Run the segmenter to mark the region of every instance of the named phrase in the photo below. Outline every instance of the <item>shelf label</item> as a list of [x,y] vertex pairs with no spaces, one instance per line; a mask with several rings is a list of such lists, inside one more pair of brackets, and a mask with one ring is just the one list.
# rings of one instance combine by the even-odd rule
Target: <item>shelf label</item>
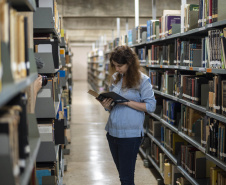
[[204,153],[205,153],[204,149],[200,146],[197,148]]
[[179,68],[183,69],[186,69],[186,66],[182,66]]
[[199,68],[199,71],[203,72],[204,70],[205,72],[205,68]]
[[200,29],[199,27],[199,31],[205,30],[205,27],[201,27]]
[[177,97],[174,97],[173,95],[172,99],[176,101],[177,101]]
[[191,106],[191,103],[187,102],[187,104],[186,102],[187,106]]
[[207,24],[207,28],[211,28],[212,26],[212,24]]
[[160,68],[163,68],[162,64],[161,66],[160,64]]
[[175,66],[173,67],[178,69],[179,67],[180,66]]
[[193,67],[190,67],[189,70],[193,70]]
[[212,69],[211,68],[207,68],[206,71],[206,72],[211,73],[212,73]]

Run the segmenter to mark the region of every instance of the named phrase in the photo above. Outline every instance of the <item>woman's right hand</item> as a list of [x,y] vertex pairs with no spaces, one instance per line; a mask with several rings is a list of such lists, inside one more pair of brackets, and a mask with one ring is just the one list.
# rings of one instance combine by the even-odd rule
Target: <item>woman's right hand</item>
[[113,99],[109,98],[105,98],[104,100],[100,102],[105,109],[111,110],[112,106],[111,108],[111,105],[113,101]]

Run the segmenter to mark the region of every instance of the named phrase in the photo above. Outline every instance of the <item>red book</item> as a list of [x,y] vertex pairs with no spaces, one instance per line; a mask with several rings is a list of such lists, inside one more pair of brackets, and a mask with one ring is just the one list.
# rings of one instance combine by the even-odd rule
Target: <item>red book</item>
[[209,24],[212,23],[212,0],[209,0]]

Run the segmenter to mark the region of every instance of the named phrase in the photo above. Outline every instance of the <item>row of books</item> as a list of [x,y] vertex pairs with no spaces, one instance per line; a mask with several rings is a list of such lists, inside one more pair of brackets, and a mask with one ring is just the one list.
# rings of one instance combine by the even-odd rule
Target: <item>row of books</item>
[[163,115],[162,115],[164,120],[168,122],[170,124],[175,126],[178,125],[179,120],[180,118],[181,104],[177,102],[170,100],[163,99],[163,112],[162,110]]
[[[2,1],[1,2],[0,11],[2,15],[2,17],[0,21],[1,27],[1,42],[5,43],[5,44],[9,45],[9,54],[8,58],[10,59],[10,63],[11,69],[12,76],[15,81],[24,78],[29,75],[29,67],[28,60],[29,62],[28,55],[29,57],[28,51],[29,45],[28,38],[32,37],[28,34],[33,34],[28,32],[31,30],[29,28],[30,21],[30,17],[26,16],[26,13],[18,12],[10,6],[8,2],[4,0]],[[6,72],[6,70],[3,65],[2,73]]]
[[176,65],[194,67],[201,67],[210,68],[225,69],[225,55],[226,33],[226,29],[221,30],[211,30],[208,32],[208,36],[201,39],[193,39],[187,40],[175,39],[174,44],[164,45],[161,46],[157,45],[152,45],[150,49],[148,49],[148,63],[152,65]]
[[[11,167],[12,169],[14,178],[16,183],[19,183],[20,177],[20,176],[24,171],[26,165],[26,158],[29,156],[30,150],[28,138],[28,124],[26,110],[26,100],[22,98],[23,94],[20,94],[17,98],[13,99],[11,103],[9,103],[13,105],[9,105],[2,107],[1,106],[0,113],[1,114],[0,121],[0,132],[1,142],[3,142],[3,144],[1,150],[5,152],[9,155],[11,163],[10,169]],[[3,158],[0,159],[3,160]]]
[[171,44],[167,45],[161,45],[163,46],[152,45],[150,49],[148,49],[148,64],[153,65],[173,65],[174,58],[174,46]]
[[[207,160],[205,154],[200,151],[195,147],[191,145],[189,145],[186,141],[171,130],[163,126],[160,121],[156,121],[150,117],[149,122],[149,131],[158,141],[161,137],[161,144],[170,152],[177,157],[178,161],[178,165],[182,166],[187,172],[190,176],[196,179],[210,178],[210,184],[214,184],[217,182],[222,184],[225,174],[222,174],[223,170],[219,168],[213,163]],[[225,162],[224,152],[225,154],[225,125],[216,120],[202,116],[201,119],[198,119],[198,113],[190,112],[191,113],[188,119],[192,118],[194,123],[191,127],[193,131],[190,135],[188,129],[183,129],[188,126],[186,126],[181,130],[192,138],[199,142],[197,139],[199,138],[201,132],[201,140],[202,146],[207,148],[207,152]],[[160,168],[160,173],[163,173],[165,168],[162,161],[164,155],[161,150],[156,144],[151,141],[151,146],[150,155],[156,162]],[[197,115],[195,119],[193,119],[194,113]]]
[[[162,116],[164,120],[173,125],[180,131],[185,134],[189,136],[194,140],[198,142],[202,146],[207,149],[207,150],[211,155],[216,157],[225,162],[225,155],[226,151],[225,142],[225,125],[217,120],[208,117],[202,113],[187,106],[179,103],[168,100],[163,99],[163,105]],[[161,138],[161,142],[169,151],[173,151],[172,148],[172,144],[175,142],[170,142],[170,139],[167,139],[169,135],[172,135],[173,133],[171,130],[162,126],[161,122],[150,118],[149,121],[149,130],[152,135],[157,138]]]
[[201,75],[196,75],[180,74],[178,70],[172,71],[167,71],[163,72],[158,70],[153,70],[149,69],[149,75],[154,89],[165,93],[170,94],[183,99],[187,101],[204,107],[208,106],[209,108],[208,110],[219,114],[226,115],[225,111],[226,103],[224,102],[225,98],[226,89],[223,88],[226,86],[226,80],[221,79],[224,78],[220,75],[216,75],[212,77],[208,77]]
[[[199,4],[184,4],[181,10],[163,10],[162,17],[157,20],[148,20],[146,25],[141,25],[132,30],[128,31],[128,44],[131,45],[136,43],[140,43],[146,41],[150,41],[156,39],[165,37],[176,33],[180,33],[182,30],[186,32],[195,28],[201,27],[211,23],[223,20],[226,18],[223,8],[226,4],[223,0],[199,0]],[[185,27],[181,28],[181,21],[183,21],[184,26]]]
[[[209,169],[210,171],[210,166],[215,166],[215,164],[206,160],[205,154],[203,153],[193,146],[188,144],[185,140],[168,128],[164,127],[160,122],[158,123],[156,122],[154,127],[155,127],[159,128],[160,126],[161,125],[161,144],[178,159],[178,165],[182,166],[188,173],[190,176],[195,178],[196,179],[203,179],[209,177],[210,174]],[[155,153],[152,153],[152,155],[159,153],[160,149],[157,149],[155,146],[154,149]],[[155,132],[157,135],[153,137],[159,138],[159,133]],[[158,161],[161,161],[160,155],[159,157],[154,157],[160,160]],[[158,130],[154,128],[154,131]]]
[[146,52],[145,48],[140,48],[142,49],[138,49],[138,56],[139,60],[145,60],[146,63]]
[[169,71],[162,72],[162,71],[153,70],[149,69],[149,77],[150,77],[153,88],[153,89],[169,94],[173,94],[173,88],[174,76],[173,72]]
[[176,165],[170,163],[170,161],[166,155],[162,152],[161,148],[152,141],[150,143],[150,150],[149,154],[151,157],[156,163],[159,167],[159,172],[162,174],[164,174],[164,184],[176,184],[176,181],[178,181],[178,179],[183,178],[182,181],[188,182],[178,170]]
[[199,8],[198,23],[199,27],[206,26],[204,25],[208,24],[223,20],[225,19],[225,14],[223,10],[223,8],[226,4],[224,0],[199,0]]
[[208,80],[206,77],[202,76],[183,75],[176,76],[176,78],[181,78],[181,83],[179,88],[178,85],[178,79],[175,79],[175,87],[176,85],[175,92],[176,95],[176,91],[178,96],[178,91],[180,87],[182,91],[181,94],[183,99],[187,101],[191,102],[195,104],[204,106],[204,108],[207,104],[208,92]]

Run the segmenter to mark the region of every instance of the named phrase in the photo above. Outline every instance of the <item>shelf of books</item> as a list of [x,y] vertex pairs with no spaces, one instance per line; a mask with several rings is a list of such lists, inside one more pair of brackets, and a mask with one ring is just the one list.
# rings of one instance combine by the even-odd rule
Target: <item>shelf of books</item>
[[[223,7],[226,7],[226,1],[222,0],[210,0],[212,1],[199,0],[197,4],[183,4],[181,10],[163,10],[162,16],[156,20],[148,20],[146,25],[141,25],[128,31],[128,35],[113,40],[112,47],[105,50],[105,80],[108,76],[109,54],[112,49],[119,45],[129,45],[133,51],[137,53],[141,68],[145,69],[150,78],[157,102],[157,107],[155,112],[150,114],[146,121],[148,127],[144,126],[145,134],[151,140],[148,148],[140,148],[141,155],[155,167],[164,180],[164,184],[176,184],[176,180],[182,184],[191,184],[198,185],[207,184],[214,185],[225,180],[226,168],[225,156],[226,150],[225,136],[226,110],[226,21],[226,15]],[[95,71],[94,69],[89,75],[92,79]],[[107,81],[105,81],[105,89],[107,90]],[[92,69],[91,64],[89,69]]]
[[35,112],[37,120],[38,129],[40,136],[41,142],[36,161],[36,172],[39,184],[43,184],[51,182],[54,184],[62,184],[63,180],[64,161],[63,163],[64,150],[70,150],[66,148],[70,142],[70,125],[72,84],[72,74],[71,54],[68,41],[66,38],[66,34],[62,26],[62,19],[58,16],[57,4],[56,0],[42,1],[44,0],[37,0],[37,9],[34,15],[34,47],[35,57],[38,63],[38,72],[44,79],[44,84],[37,95],[35,107]]
[[[225,64],[226,60],[225,56],[226,22],[226,15],[221,7],[226,5],[223,0],[218,0],[218,5],[213,4],[214,8],[214,16],[206,14],[206,8],[212,9],[206,1],[200,0],[201,4],[186,4],[182,10],[185,11],[185,17],[181,18],[181,10],[163,10],[163,16],[158,20],[152,20],[148,21],[146,26],[143,25],[129,31],[128,34],[129,44],[137,54],[142,65],[145,66],[151,81],[157,102],[157,108],[156,112],[150,114],[149,123],[149,128],[146,135],[151,139],[149,155],[146,156],[150,162],[162,176],[165,184],[176,184],[173,177],[179,174],[178,181],[186,181],[190,184],[215,184],[221,182],[225,177],[226,165],[224,157],[225,149],[225,125],[226,121],[225,112],[225,88],[226,75]],[[137,43],[136,37],[142,38],[142,43]],[[146,43],[143,42],[144,35],[146,35]],[[171,174],[170,178],[164,174],[169,174],[169,170]],[[176,171],[173,172],[174,166],[176,166]],[[142,156],[144,155],[146,151],[142,151]],[[182,27],[181,21],[183,21],[184,27]],[[163,161],[162,155],[165,156]],[[215,11],[218,10],[218,15]]]
[[95,91],[99,93],[104,91],[105,81],[105,65],[104,50],[100,49],[95,49],[95,50],[90,52],[88,55],[88,81],[91,86]]
[[0,63],[0,136],[1,140],[0,159],[0,173],[1,183],[4,184],[17,185],[15,184],[27,185],[32,177],[32,172],[40,144],[40,138],[37,127],[35,115],[30,110],[30,105],[29,96],[26,89],[30,87],[36,79],[38,77],[36,64],[34,56],[32,40],[33,40],[33,29],[32,24],[33,12],[36,8],[34,0],[26,1],[27,0],[7,1],[3,0],[0,7],[1,17],[0,23],[1,27],[1,35],[0,54],[1,58]]

